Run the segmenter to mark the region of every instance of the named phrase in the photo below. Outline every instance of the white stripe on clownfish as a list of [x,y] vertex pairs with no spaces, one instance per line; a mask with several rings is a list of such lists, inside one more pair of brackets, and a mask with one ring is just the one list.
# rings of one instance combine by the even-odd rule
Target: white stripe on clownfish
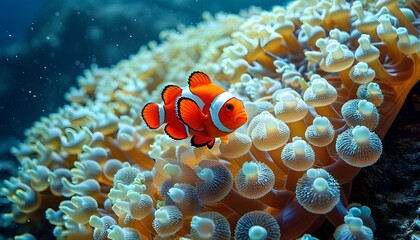
[[[193,93],[191,91],[188,86],[182,88],[182,92],[180,96],[176,99],[175,106],[176,113],[179,119],[178,107],[179,99],[179,98],[183,97],[188,98],[194,101],[200,109],[202,111],[205,105],[202,99]],[[188,136],[190,136],[189,131],[187,130],[189,130],[188,126],[184,124],[185,127],[187,131],[186,131]]]
[[229,100],[235,96],[230,93],[226,91],[222,93],[218,95],[217,95],[211,103],[209,111],[212,120],[214,124],[220,131],[229,133],[234,131],[233,130],[226,127],[220,120],[219,113],[224,104]]
[[159,104],[156,105],[158,105],[159,115],[159,123],[161,126],[164,122],[165,118],[165,111],[163,105]]
[[[201,110],[203,110],[205,104],[204,103],[202,99],[193,93],[191,91],[189,87],[187,86],[183,88],[181,95],[181,97],[185,97],[190,99],[194,101]],[[178,108],[178,106],[175,107]]]
[[[182,92],[180,96],[176,99],[175,106],[176,113],[179,117],[178,108],[178,101],[180,97],[183,97],[188,98],[194,101],[201,110],[203,110],[205,104],[204,103],[201,98],[196,95],[192,93],[188,86],[186,86],[182,88]],[[185,128],[185,131],[187,135],[187,137],[191,137],[191,134],[190,134],[188,125],[184,124],[183,124]]]

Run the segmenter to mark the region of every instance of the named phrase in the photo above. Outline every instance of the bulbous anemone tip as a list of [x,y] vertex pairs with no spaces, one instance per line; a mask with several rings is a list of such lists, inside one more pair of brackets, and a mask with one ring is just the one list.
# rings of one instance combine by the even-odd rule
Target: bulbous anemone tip
[[315,152],[311,146],[307,142],[303,140],[299,137],[295,137],[291,143],[286,144],[281,153],[281,159],[285,166],[293,170],[298,171],[304,171],[311,167],[315,161]]
[[340,158],[349,164],[356,167],[364,167],[369,166],[376,162],[379,158],[382,152],[382,143],[377,134],[371,131],[365,126],[360,126],[358,125],[353,128],[348,129],[342,133],[337,137],[336,146],[336,150]]
[[166,237],[170,236],[174,234],[182,228],[184,221],[183,215],[182,214],[178,209],[176,206],[164,206],[155,211],[155,215],[154,213],[155,218],[153,221],[152,225],[154,229],[158,234],[161,237]]
[[191,223],[191,230],[190,234],[192,239],[201,239],[208,240],[213,239],[218,240],[222,240],[231,238],[231,234],[229,222],[227,220],[224,216],[217,212],[203,212],[193,217]]
[[268,239],[279,239],[281,235],[280,232],[280,228],[274,217],[267,213],[262,211],[254,211],[246,214],[242,216],[239,220],[236,225],[234,238],[235,240],[244,239],[253,239],[257,240]]
[[275,181],[275,176],[273,172],[266,164],[259,162],[245,162],[241,170],[237,173],[235,181],[235,185],[239,193],[246,198],[255,199],[259,198],[271,191],[274,185]]
[[231,190],[233,185],[234,179],[231,173],[228,168],[223,165],[222,163],[211,160],[202,160],[196,168],[202,170],[196,174],[205,181],[196,183],[196,187],[199,198],[203,203],[213,203],[221,200],[226,197]]
[[298,181],[295,193],[296,193],[296,197],[300,205],[308,211],[313,213],[320,214],[324,214],[330,212],[340,200],[340,190],[338,182],[332,177],[329,173],[322,169],[308,169],[306,172]]
[[334,239],[360,239],[373,240],[374,238],[373,232],[370,228],[363,225],[363,221],[359,217],[355,217],[350,215],[346,215],[344,219],[345,223],[339,226],[338,226],[333,235]]

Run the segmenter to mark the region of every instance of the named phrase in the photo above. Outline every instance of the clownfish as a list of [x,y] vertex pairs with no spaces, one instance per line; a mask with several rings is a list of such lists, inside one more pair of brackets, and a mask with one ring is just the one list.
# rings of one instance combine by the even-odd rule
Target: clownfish
[[242,101],[212,82],[210,78],[203,72],[195,71],[188,77],[188,86],[182,88],[176,85],[168,85],[162,90],[161,96],[164,104],[159,104],[151,102],[146,104],[141,111],[142,117],[146,124],[151,129],[158,129],[161,125],[166,124],[164,130],[167,135],[174,139],[179,140],[192,136],[191,141],[191,145],[197,147],[207,146],[209,149],[213,147],[216,138],[221,138],[222,141],[227,141],[227,135],[231,133],[247,122],[248,116]]

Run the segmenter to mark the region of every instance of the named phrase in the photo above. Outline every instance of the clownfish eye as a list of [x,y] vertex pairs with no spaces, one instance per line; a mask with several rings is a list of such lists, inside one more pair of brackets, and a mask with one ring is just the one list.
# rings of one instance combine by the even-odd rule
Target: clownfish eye
[[228,111],[232,111],[234,107],[233,104],[229,103],[226,105],[226,110]]

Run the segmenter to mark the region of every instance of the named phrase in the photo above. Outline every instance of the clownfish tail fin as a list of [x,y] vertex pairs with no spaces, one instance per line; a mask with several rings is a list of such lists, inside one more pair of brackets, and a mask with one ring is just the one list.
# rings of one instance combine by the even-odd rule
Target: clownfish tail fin
[[156,129],[160,127],[164,122],[165,116],[165,111],[162,105],[155,103],[147,103],[142,110],[141,114],[143,119],[148,127],[152,129]]

